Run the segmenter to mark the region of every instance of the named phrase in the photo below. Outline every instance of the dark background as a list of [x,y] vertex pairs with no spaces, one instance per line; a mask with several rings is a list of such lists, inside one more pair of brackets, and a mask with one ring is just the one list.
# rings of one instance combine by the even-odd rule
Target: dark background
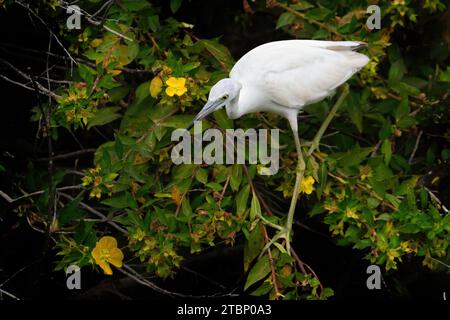
[[[82,290],[67,291],[63,272],[53,272],[55,256],[46,236],[32,230],[13,210],[16,206],[0,199],[0,280],[0,287],[24,299],[133,299],[166,298],[128,279],[121,279],[120,274],[107,278],[86,268],[82,271]],[[380,300],[420,298],[441,300],[444,289],[449,296],[450,281],[447,275],[429,272],[421,266],[421,262],[413,260],[399,265],[399,270],[392,274],[385,275],[383,289],[370,291],[366,287],[368,261],[363,259],[364,254],[359,251],[336,246],[330,237],[326,226],[315,220],[304,221],[300,211],[297,216],[317,233],[296,226],[294,244],[303,260],[313,267],[324,285],[335,290],[334,299],[375,299]],[[36,139],[37,123],[30,121],[31,109],[38,104],[37,94],[0,79],[1,102],[0,137],[0,161],[8,170],[0,175],[0,189],[10,194],[16,186],[11,183],[19,177],[24,177],[28,170],[34,170],[32,166],[45,168],[46,162],[30,161],[45,156],[47,151],[43,139]],[[274,18],[271,13],[258,12],[253,15],[240,15],[238,20],[235,13],[242,13],[242,1],[219,0],[213,1],[202,0],[183,5],[175,17],[179,20],[194,24],[194,33],[201,38],[221,37],[221,41],[228,47],[236,60],[250,49],[264,42],[289,38],[287,34],[275,31]],[[188,294],[205,294],[237,288],[237,293],[241,292],[245,279],[242,268],[242,241],[237,240],[236,246],[210,249],[198,256],[187,259],[183,268],[174,279],[163,282],[153,279],[164,288]],[[7,11],[0,10],[0,57],[32,75],[39,75],[46,67],[45,55],[37,53],[47,51],[48,31],[36,21],[32,21],[23,8],[10,6]],[[77,136],[84,148],[96,147],[106,139],[92,132],[77,130]],[[76,150],[78,143],[67,133],[53,147],[60,153]],[[406,30],[397,36],[398,41],[414,46],[422,41],[415,30]],[[63,77],[70,64],[51,59],[50,63],[59,63],[53,72]],[[15,74],[0,66],[0,73],[17,80]],[[92,160],[90,155],[82,156],[80,166],[89,165]],[[59,48],[54,41],[52,51],[58,52]],[[48,99],[42,96],[38,99]]]

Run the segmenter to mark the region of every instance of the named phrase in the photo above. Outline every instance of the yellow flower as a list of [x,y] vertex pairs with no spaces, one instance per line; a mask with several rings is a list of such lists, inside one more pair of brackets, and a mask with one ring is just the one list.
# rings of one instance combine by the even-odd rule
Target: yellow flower
[[93,180],[94,179],[90,176],[85,176],[81,179],[82,181],[82,186],[88,186]]
[[91,198],[95,197],[99,199],[101,198],[101,189],[98,187],[94,187],[91,191],[89,195],[90,199]]
[[188,91],[185,85],[187,79],[183,78],[179,78],[171,77],[166,81],[167,86],[168,86],[165,91],[167,95],[171,97],[175,95],[181,96]]
[[311,176],[307,176],[302,179],[299,192],[302,193],[302,192],[306,194],[311,194],[314,189],[314,187],[313,186],[315,181],[313,177]]
[[122,267],[122,261],[124,257],[122,251],[117,247],[117,243],[116,239],[110,236],[104,236],[97,242],[95,247],[92,252],[92,256],[94,259],[96,264],[100,266],[103,270],[106,275],[112,275],[112,270],[109,264],[111,264],[118,268]]
[[351,219],[359,220],[359,217],[356,211],[357,211],[356,208],[348,208],[347,206],[345,213],[348,218],[353,218]]

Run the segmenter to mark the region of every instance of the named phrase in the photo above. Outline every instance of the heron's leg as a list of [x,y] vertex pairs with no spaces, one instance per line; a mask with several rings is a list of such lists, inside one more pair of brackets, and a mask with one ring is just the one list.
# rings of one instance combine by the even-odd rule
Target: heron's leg
[[286,250],[289,255],[291,254],[290,240],[295,210],[299,194],[300,185],[305,171],[306,167],[300,142],[297,129],[296,130],[297,124],[296,122],[295,125],[291,125],[295,141],[298,159],[297,167],[296,172],[296,179],[295,184],[286,222],[283,228],[272,223],[268,224],[266,219],[262,219],[266,224],[278,230],[279,230],[265,246],[261,251],[260,256],[262,256],[274,243],[280,239],[284,239],[286,242]]
[[324,121],[315,136],[311,143],[310,147],[307,153],[307,156],[311,156],[312,153],[319,147],[319,143],[322,137],[336,113],[342,103],[349,92],[349,87],[347,83],[345,83],[342,87],[342,91],[338,99],[332,108]]
[[296,173],[296,179],[295,183],[292,197],[285,226],[286,238],[286,248],[288,253],[290,254],[290,239],[295,211],[300,189],[301,182],[303,178],[306,167],[305,161],[304,160],[300,142],[297,130],[293,130],[294,139],[297,151],[297,155],[298,159]]
[[[261,252],[260,256],[262,256],[274,243],[280,239],[286,239],[286,249],[289,255],[291,253],[290,242],[290,238],[292,230],[293,221],[301,183],[306,169],[306,165],[304,159],[298,134],[296,117],[288,119],[292,129],[295,141],[298,159],[296,174],[296,180],[289,210],[285,226],[280,228],[279,225],[275,227],[272,223],[268,225],[280,230],[272,238],[270,242],[267,243]],[[307,153],[307,157],[311,156],[313,152],[317,149],[320,141],[328,126],[342,103],[349,92],[348,84],[344,84],[343,87],[342,92],[319,129],[311,143]]]

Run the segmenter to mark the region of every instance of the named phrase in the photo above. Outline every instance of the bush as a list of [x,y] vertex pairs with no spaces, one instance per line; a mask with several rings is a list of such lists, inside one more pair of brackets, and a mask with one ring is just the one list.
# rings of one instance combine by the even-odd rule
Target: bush
[[[282,130],[280,137],[281,170],[274,176],[260,176],[261,165],[235,165],[173,164],[170,155],[173,145],[171,134],[174,129],[186,127],[205,102],[211,86],[228,75],[234,61],[227,47],[218,39],[199,39],[195,34],[195,26],[176,20],[173,14],[182,6],[190,6],[189,1],[171,0],[169,5],[157,1],[123,0],[102,8],[98,17],[85,15],[81,31],[65,29],[65,1],[42,1],[27,8],[40,14],[60,17],[60,37],[68,44],[70,55],[77,59],[72,73],[65,76],[71,81],[54,89],[51,103],[42,103],[33,109],[33,121],[40,121],[40,138],[57,141],[62,131],[80,132],[113,128],[115,138],[96,147],[94,162],[82,172],[72,190],[65,190],[67,176],[75,173],[53,164],[50,177],[42,178],[34,188],[45,192],[17,207],[18,212],[34,212],[42,228],[55,239],[58,252],[57,271],[76,263],[80,267],[90,266],[109,274],[106,265],[112,264],[124,272],[132,272],[119,256],[113,242],[100,241],[107,235],[112,236],[126,260],[138,261],[151,274],[161,278],[173,277],[186,258],[218,244],[232,245],[244,241],[243,267],[247,274],[244,291],[250,295],[289,299],[327,299],[334,291],[321,283],[314,271],[295,254],[288,254],[284,243],[275,243],[268,252],[261,249],[269,242],[273,231],[257,216],[262,215],[274,223],[281,223],[285,215],[277,215],[264,199],[268,190],[274,190],[289,200],[293,191],[296,155],[290,130]],[[368,43],[369,64],[349,81],[351,89],[321,146],[307,161],[306,174],[310,191],[302,193],[296,218],[320,221],[328,227],[337,244],[363,251],[369,261],[392,272],[401,263],[418,256],[426,268],[448,272],[450,215],[433,189],[439,184],[440,176],[429,176],[430,167],[445,166],[450,155],[448,120],[450,69],[447,65],[450,45],[444,4],[438,0],[416,1],[379,1],[382,17],[380,30],[369,30],[366,25],[368,1],[260,1],[244,3],[246,11],[237,12],[237,21],[248,24],[252,13],[264,12],[274,16],[273,26],[287,38],[302,38],[363,41]],[[272,115],[252,114],[232,122],[222,110],[203,122],[203,128],[289,128],[285,120]],[[311,140],[333,104],[333,98],[306,107],[307,117],[300,125],[300,138]],[[93,0],[79,2],[79,7],[93,13],[102,6]],[[92,255],[95,247],[105,253]],[[107,255],[115,250],[116,261]],[[437,133],[433,136],[433,128],[442,128]],[[32,193],[25,183],[22,189]],[[418,35],[422,41],[410,40]],[[13,5],[5,0],[6,8]]]

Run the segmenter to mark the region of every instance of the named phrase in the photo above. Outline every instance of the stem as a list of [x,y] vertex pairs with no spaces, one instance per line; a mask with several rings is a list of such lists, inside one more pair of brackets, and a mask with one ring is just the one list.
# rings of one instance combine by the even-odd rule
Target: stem
[[309,150],[307,154],[307,156],[311,156],[312,153],[318,148],[319,144],[320,141],[324,133],[328,127],[331,121],[335,115],[340,106],[349,92],[349,88],[348,84],[345,83],[342,88],[342,91],[337,101],[332,108],[324,122],[322,124],[313,140]]
[[[295,210],[298,198],[301,181],[304,175],[306,167],[297,130],[293,130],[294,137],[297,151],[298,159],[296,179],[292,198],[291,202],[285,227],[286,233],[286,248],[288,253],[291,254],[290,239],[290,232],[291,234]],[[321,139],[323,135],[340,106],[349,92],[349,88],[347,84],[344,84],[343,87],[342,92],[321,126],[314,138],[307,154],[307,157],[310,157],[313,152],[318,146]]]
[[299,191],[301,183],[301,181],[303,178],[306,166],[305,163],[297,130],[293,130],[294,137],[297,151],[298,160],[297,167],[296,180],[290,206],[288,213],[288,217],[287,218],[285,227],[287,231],[286,238],[286,248],[289,255],[291,251],[290,244],[290,235],[292,228],[296,205],[298,200]]

